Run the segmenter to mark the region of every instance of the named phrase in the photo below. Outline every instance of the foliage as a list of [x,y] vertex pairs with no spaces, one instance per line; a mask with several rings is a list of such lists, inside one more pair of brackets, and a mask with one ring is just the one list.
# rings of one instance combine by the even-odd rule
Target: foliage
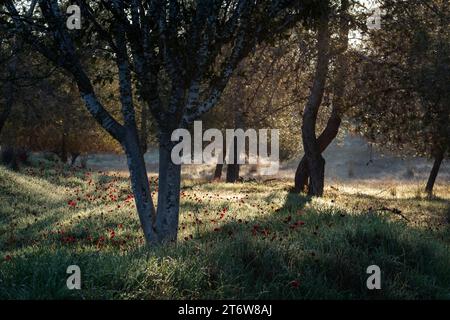
[[439,0],[431,1],[410,1],[407,6],[401,1],[381,1],[385,14],[382,18],[382,28],[369,33],[364,50],[355,51],[355,94],[350,103],[354,105],[353,114],[358,122],[358,129],[372,140],[405,154],[410,153],[432,156],[438,152],[447,152],[450,148],[450,92],[449,88],[450,78],[450,20],[448,2]]

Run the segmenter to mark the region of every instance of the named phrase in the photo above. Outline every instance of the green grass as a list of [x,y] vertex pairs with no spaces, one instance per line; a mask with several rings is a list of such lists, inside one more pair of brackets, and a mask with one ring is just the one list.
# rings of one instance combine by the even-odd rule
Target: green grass
[[[428,199],[418,191],[418,186],[362,182],[358,184],[334,184],[327,189],[324,199],[313,199],[289,193],[290,183],[285,181],[253,182],[233,184],[184,181],[182,189],[179,242],[162,247],[148,248],[144,245],[133,201],[128,199],[131,193],[127,177],[122,174],[80,171],[48,165],[44,168],[26,168],[19,174],[0,167],[0,299],[42,299],[63,298],[86,299],[199,299],[203,298],[270,299],[450,299],[450,227],[447,218],[450,206],[450,186],[438,185],[435,199]],[[66,268],[73,264],[80,265],[82,276],[82,290],[67,290],[66,285]],[[382,271],[381,290],[368,290],[366,286],[366,267],[377,264]],[[408,221],[396,214],[378,209],[385,207],[400,209]]]

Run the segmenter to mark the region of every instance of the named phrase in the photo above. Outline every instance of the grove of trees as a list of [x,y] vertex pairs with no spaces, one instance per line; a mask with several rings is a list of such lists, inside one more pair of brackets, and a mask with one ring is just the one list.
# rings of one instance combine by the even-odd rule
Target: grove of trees
[[[365,22],[371,14],[366,1],[340,0],[207,0],[191,1],[169,0],[113,0],[109,1],[5,0],[0,5],[0,81],[2,93],[0,100],[0,143],[2,147],[54,152],[64,162],[79,155],[94,152],[123,152],[126,156],[137,211],[146,241],[151,245],[177,240],[180,201],[181,167],[171,161],[171,151],[175,144],[171,139],[172,131],[181,128],[190,129],[195,120],[205,120],[205,127],[230,128],[281,128],[281,160],[291,159],[304,152],[293,178],[293,193],[306,192],[311,196],[321,196],[324,192],[326,165],[322,154],[334,140],[344,122],[373,142],[405,154],[417,154],[435,159],[426,190],[431,195],[441,162],[450,155],[450,8],[447,0],[376,1],[382,13],[380,28],[370,29]],[[156,144],[159,151],[157,206],[153,202],[144,156],[150,144]],[[67,29],[67,7],[75,3],[81,10],[81,29]],[[227,182],[236,182],[239,178],[239,164],[227,164]],[[222,165],[218,163],[213,178],[221,179]]]

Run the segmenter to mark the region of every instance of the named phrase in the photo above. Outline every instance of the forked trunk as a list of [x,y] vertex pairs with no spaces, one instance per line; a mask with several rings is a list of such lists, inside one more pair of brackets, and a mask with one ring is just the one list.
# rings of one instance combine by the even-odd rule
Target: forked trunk
[[[325,128],[317,140],[318,148],[321,155],[331,143],[337,135],[340,127],[341,121],[340,113],[342,112],[346,75],[348,67],[348,58],[346,54],[348,47],[349,19],[348,12],[349,4],[348,0],[341,0],[340,18],[339,53],[336,59],[336,67],[337,71],[333,87],[333,97],[332,112]],[[305,191],[309,179],[310,173],[306,157],[304,156],[298,165],[295,176],[295,184],[294,191],[297,192]],[[322,176],[322,181],[318,184],[323,186],[324,182],[324,169],[320,169],[324,162],[319,164],[319,171],[316,178]],[[320,63],[322,64],[322,68],[325,68],[326,60],[320,61],[319,59],[317,67],[316,75],[320,75]],[[326,51],[326,39],[322,38],[323,43],[322,50]],[[321,51],[319,46],[319,52]]]
[[308,194],[314,196],[322,196],[324,185],[324,171],[325,161],[322,156],[315,131],[318,112],[322,101],[328,71],[329,57],[329,34],[328,17],[323,16],[320,22],[318,32],[317,41],[318,56],[313,85],[303,114],[302,137],[304,150],[310,177]]
[[[328,120],[326,127],[317,140],[318,141],[320,153],[323,153],[326,149],[332,142],[337,135],[341,124],[341,119],[336,108],[336,104],[334,104],[331,116]],[[294,192],[304,192],[308,186],[309,176],[310,175],[308,165],[305,156],[303,156],[297,168],[295,175],[295,183]]]

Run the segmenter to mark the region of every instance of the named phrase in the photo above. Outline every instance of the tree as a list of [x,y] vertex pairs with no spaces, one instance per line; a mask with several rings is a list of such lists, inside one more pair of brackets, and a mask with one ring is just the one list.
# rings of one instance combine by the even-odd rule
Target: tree
[[[337,135],[340,127],[344,110],[345,79],[348,72],[348,62],[347,51],[349,39],[348,35],[352,20],[349,13],[350,7],[350,1],[343,0],[336,4],[339,9],[335,12],[334,3],[328,3],[328,10],[324,12],[317,26],[316,39],[316,63],[310,93],[303,112],[302,135],[304,154],[297,167],[295,174],[295,185],[293,191],[297,192],[304,191],[307,187],[309,195],[319,196],[323,194],[325,174],[325,160],[322,156],[322,153],[334,139]],[[317,137],[316,132],[318,128],[318,119],[325,117],[324,111],[320,111],[321,107],[331,101],[331,111],[321,134]],[[337,18],[337,27],[332,23]],[[327,82],[332,83],[327,87]],[[333,37],[334,32],[337,36]]]
[[425,190],[428,194],[432,194],[433,187],[442,161],[449,154],[450,138],[450,92],[447,87],[450,82],[450,22],[448,1],[429,1],[415,0],[406,4],[393,1],[381,1],[381,6],[385,14],[382,21],[382,28],[369,34],[367,46],[358,54],[359,70],[356,74],[358,86],[358,90],[354,96],[356,106],[353,110],[353,116],[358,122],[357,126],[369,139],[386,147],[401,151],[405,154],[425,155],[435,159]]
[[[56,0],[39,0],[40,16],[37,12],[32,19],[27,19],[16,7],[12,0],[7,0],[6,8],[11,18],[6,21],[10,30],[18,34],[44,56],[72,76],[90,113],[109,134],[120,143],[127,156],[131,182],[137,209],[146,240],[151,244],[177,240],[180,187],[180,166],[171,162],[171,151],[174,145],[170,138],[174,129],[185,128],[216,105],[234,70],[240,61],[260,42],[271,35],[279,33],[289,28],[302,18],[310,19],[316,15],[315,1],[201,1],[193,3],[172,0],[166,1],[103,1],[99,4],[91,1],[78,1],[89,27],[80,33],[66,29],[64,16]],[[123,124],[119,123],[106,109],[94,90],[91,77],[77,54],[77,48],[83,45],[83,41],[99,50],[111,51],[116,63],[115,75],[119,80],[120,101]],[[158,126],[159,154],[158,204],[156,212],[151,196],[135,118],[135,103],[132,78],[136,78],[136,90],[147,105]],[[159,89],[162,81],[169,81],[167,99],[163,99]]]
[[73,164],[79,155],[94,152],[120,152],[120,147],[110,136],[99,127],[85,109],[72,83],[62,74],[55,73],[50,76],[30,86],[20,88],[20,95],[15,100],[15,105],[1,136],[3,144],[19,149],[38,152],[52,152],[58,156],[63,163],[67,162],[70,154]]
[[[348,35],[350,26],[349,5],[349,1],[341,0],[339,12],[338,37],[337,44],[333,45],[330,51],[329,46],[330,39],[326,32],[326,21],[318,27],[317,38],[317,55],[318,57],[313,87],[303,115],[303,121],[307,124],[303,128],[307,133],[303,135],[305,154],[300,161],[295,174],[295,183],[293,191],[298,192],[305,191],[309,183],[308,194],[318,196],[323,194],[324,180],[325,161],[321,155],[336,137],[340,127],[344,110],[344,100],[346,76],[348,73],[348,58],[347,54],[348,42]],[[329,65],[332,64],[332,56],[334,52],[334,65],[335,73],[332,79],[332,109],[325,127],[317,139],[316,137],[316,125],[319,109],[326,91],[325,83],[327,78]],[[310,162],[314,167],[311,171],[309,166]]]
[[[298,48],[298,40],[305,35],[292,32],[286,37],[282,37],[271,44],[266,43],[256,48],[255,52],[242,61],[230,81],[221,98],[215,112],[204,119],[214,127],[241,129],[245,130],[250,129],[276,128],[280,130],[280,160],[286,160],[293,156],[298,150],[299,145],[293,142],[296,137],[294,128],[299,127],[295,120],[298,116],[296,108],[296,104],[303,100],[298,94],[302,90],[301,85],[299,67],[304,57]],[[227,182],[235,182],[239,179],[240,167],[235,158],[234,164],[227,164]],[[220,179],[223,164],[217,164],[214,176],[216,180]],[[234,117],[227,116],[231,109]]]

